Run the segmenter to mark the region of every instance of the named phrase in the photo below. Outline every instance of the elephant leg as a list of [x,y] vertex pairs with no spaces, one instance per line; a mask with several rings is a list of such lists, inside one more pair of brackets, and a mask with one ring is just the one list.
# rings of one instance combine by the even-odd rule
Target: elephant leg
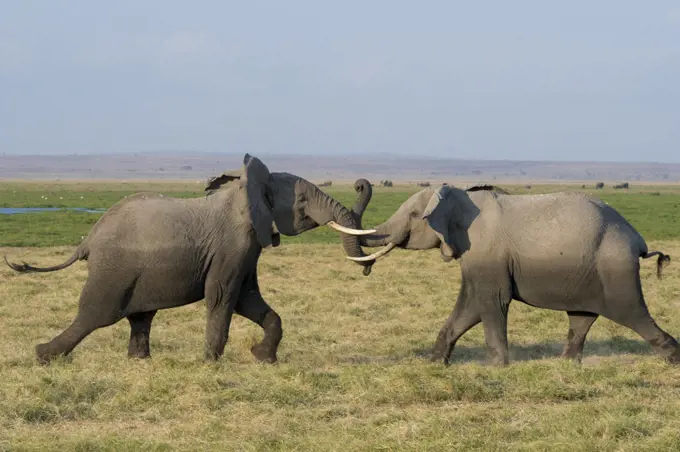
[[650,344],[654,350],[668,361],[674,364],[680,364],[680,346],[674,338],[658,326],[650,314],[642,291],[638,265],[629,273],[623,271],[615,272],[608,272],[601,275],[604,288],[604,309],[600,314],[621,325],[632,329]]
[[482,315],[482,321],[486,343],[491,363],[495,365],[507,365],[509,362],[509,352],[507,336],[507,320],[508,312],[507,307],[500,307],[486,312]]
[[47,364],[54,358],[67,355],[88,335],[97,329],[114,324],[122,318],[120,307],[125,301],[125,297],[130,295],[128,290],[116,290],[106,291],[106,283],[102,281],[97,281],[96,277],[90,276],[87,281],[81,293],[78,312],[77,316],[69,327],[49,342],[36,345],[35,350],[38,359],[41,364]]
[[59,356],[67,356],[85,337],[98,328],[98,326],[85,320],[81,317],[77,316],[69,327],[60,334],[55,337],[49,342],[36,345],[35,350],[38,360],[42,364],[49,364],[55,358]]
[[510,304],[512,300],[512,281],[508,274],[507,279],[502,277],[502,270],[490,268],[476,272],[471,287],[471,301],[474,305],[479,306],[486,344],[491,364],[496,365],[507,365],[509,361],[509,352],[507,336],[507,323]]
[[277,313],[266,303],[261,294],[257,278],[257,273],[253,272],[246,280],[244,284],[244,289],[235,308],[236,313],[250,320],[264,329],[264,336],[262,341],[251,348],[251,352],[258,360],[269,363],[273,363],[277,361],[276,351],[282,338],[282,333],[281,320]]
[[238,300],[241,280],[232,279],[228,281],[224,281],[217,280],[206,285],[206,290],[205,297],[207,308],[207,320],[205,338],[205,359],[214,361],[219,359],[222,355],[228,339],[230,325],[235,306]]
[[458,339],[470,329],[482,321],[476,304],[470,302],[469,284],[463,279],[460,289],[457,302],[452,312],[440,330],[434,346],[433,345],[431,360],[434,361],[443,360],[444,365],[448,365],[456,343]]
[[580,361],[582,355],[585,339],[591,327],[598,317],[598,314],[581,311],[567,311],[569,322],[569,329],[566,342],[561,355],[563,357]]
[[276,351],[282,338],[282,331],[281,320],[279,316],[264,300],[258,290],[250,290],[241,297],[235,309],[238,314],[250,320],[264,329],[264,336],[262,341],[251,348],[251,352],[259,361],[270,363],[275,363],[277,359]]
[[150,357],[150,344],[149,340],[150,336],[150,330],[152,321],[157,311],[136,313],[128,316],[127,318],[130,324],[131,330],[128,351],[128,357],[133,357],[143,359]]
[[478,312],[471,309],[466,309],[465,303],[459,301],[455,306],[453,311],[440,330],[435,344],[433,348],[431,360],[434,361],[443,360],[444,365],[448,365],[456,343],[458,339],[470,329],[481,322],[481,317]]
[[649,313],[645,305],[641,304],[632,309],[605,316],[616,322],[633,330],[649,343],[655,351],[662,356],[669,362],[673,364],[680,364],[680,346],[675,338],[659,327]]

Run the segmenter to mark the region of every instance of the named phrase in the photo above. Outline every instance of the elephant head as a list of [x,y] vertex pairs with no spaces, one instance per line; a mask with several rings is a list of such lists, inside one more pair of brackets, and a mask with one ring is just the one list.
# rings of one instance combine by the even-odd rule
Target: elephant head
[[[489,184],[470,187],[467,191],[446,185],[435,187],[429,187],[416,193],[406,200],[386,222],[375,226],[376,233],[360,237],[361,245],[369,247],[385,247],[370,256],[357,258],[348,257],[354,261],[374,260],[388,253],[395,248],[415,250],[425,250],[439,247],[442,259],[447,262],[460,257],[470,246],[467,230],[479,213],[479,209],[470,198],[471,193],[477,191],[491,191],[500,192],[505,191]],[[354,208],[354,214],[358,224],[371,196],[370,183],[364,179],[360,179],[355,182],[355,189],[359,195]]]
[[336,200],[324,193],[314,184],[300,177],[284,172],[272,172],[258,159],[246,153],[242,170],[226,172],[210,180],[205,190],[209,195],[228,185],[238,184],[239,190],[244,190],[247,201],[247,208],[245,213],[249,218],[260,245],[264,248],[277,245],[278,233],[290,236],[294,236],[322,225],[328,225],[340,232],[346,256],[360,259],[359,264],[369,269],[375,260],[366,259],[357,236],[377,232],[373,230],[365,231],[356,228],[354,217],[351,212]]

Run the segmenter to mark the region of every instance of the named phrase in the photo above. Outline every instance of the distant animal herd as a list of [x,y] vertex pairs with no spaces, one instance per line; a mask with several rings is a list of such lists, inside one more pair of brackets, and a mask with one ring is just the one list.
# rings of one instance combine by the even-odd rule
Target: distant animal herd
[[[128,357],[147,358],[151,355],[149,338],[156,311],[206,300],[205,359],[216,360],[224,353],[234,312],[261,326],[264,338],[250,350],[257,360],[274,364],[283,332],[281,317],[263,299],[258,280],[258,262],[262,249],[280,246],[280,234],[293,236],[326,224],[337,231],[346,257],[357,264],[369,278],[372,267],[396,248],[417,251],[437,249],[443,262],[459,261],[460,266],[430,276],[442,279],[452,278],[454,269],[461,272],[460,287],[453,308],[436,335],[429,359],[449,364],[458,338],[481,322],[491,363],[502,365],[509,363],[507,328],[509,305],[513,299],[535,307],[566,312],[569,324],[562,356],[580,360],[588,331],[600,315],[637,332],[661,356],[672,363],[680,363],[680,346],[650,315],[641,289],[640,260],[655,257],[658,278],[671,258],[659,250],[650,251],[644,239],[617,210],[589,194],[577,192],[542,194],[511,194],[493,185],[477,185],[463,189],[447,184],[418,184],[422,189],[405,200],[384,223],[364,229],[362,215],[372,196],[372,183],[362,178],[353,184],[359,198],[354,208],[347,208],[307,180],[289,173],[273,172],[259,159],[246,153],[240,170],[225,172],[209,180],[203,197],[181,199],[145,192],[126,197],[107,210],[64,263],[47,268],[5,261],[15,272],[50,272],[64,269],[78,261],[88,261],[88,277],[81,292],[77,314],[69,326],[50,341],[34,347],[39,363],[47,364],[57,356],[68,355],[89,333],[127,318],[130,326]],[[380,248],[368,256],[362,248]],[[379,184],[389,188],[393,182],[385,180]],[[613,188],[630,188],[626,182]]]

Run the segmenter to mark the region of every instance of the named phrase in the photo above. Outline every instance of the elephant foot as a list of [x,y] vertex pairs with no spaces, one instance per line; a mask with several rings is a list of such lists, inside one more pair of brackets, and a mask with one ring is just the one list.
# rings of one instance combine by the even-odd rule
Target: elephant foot
[[446,353],[440,353],[434,352],[430,357],[430,362],[441,362],[443,365],[448,366],[450,365],[450,355]]
[[207,362],[214,362],[218,361],[221,357],[223,353],[216,350],[208,349],[204,352],[204,360]]
[[564,359],[573,360],[580,363],[582,359],[582,353],[580,350],[571,348],[571,347],[566,346],[563,350],[560,356],[560,357]]
[[255,345],[251,348],[251,352],[259,361],[272,364],[277,362],[276,350],[270,347],[263,343],[260,343]]
[[430,362],[434,362],[441,361],[445,365],[449,365],[450,357],[451,353],[451,349],[447,344],[446,337],[446,333],[440,332],[438,336],[437,340],[431,350]]
[[498,352],[492,351],[488,361],[491,366],[504,367],[509,366],[509,358],[507,354],[500,353]]
[[569,354],[563,354],[559,356],[563,359],[567,360],[572,361],[579,364],[582,363],[582,355],[580,354],[575,355]]
[[680,348],[676,348],[672,354],[666,357],[666,361],[671,364],[678,365],[680,365]]
[[150,358],[150,349],[149,345],[148,340],[136,340],[132,339],[129,344],[128,351],[128,358],[142,359],[146,359]]
[[35,346],[35,351],[37,356],[38,362],[42,365],[49,365],[52,360],[56,358],[61,354],[55,353],[51,351],[50,343],[42,343],[44,344],[39,344]]
[[276,353],[283,334],[280,318],[276,312],[272,310],[267,313],[263,322],[262,323],[262,327],[264,331],[264,337],[261,343],[255,345],[251,348],[251,352],[259,361],[267,363],[273,363],[277,362],[277,357]]
[[133,359],[149,359],[151,355],[150,356],[150,352],[143,350],[129,350],[128,353],[128,358]]

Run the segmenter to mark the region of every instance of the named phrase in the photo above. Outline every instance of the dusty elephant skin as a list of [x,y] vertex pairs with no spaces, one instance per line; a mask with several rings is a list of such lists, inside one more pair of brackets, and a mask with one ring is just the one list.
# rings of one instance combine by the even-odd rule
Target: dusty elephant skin
[[216,360],[223,354],[233,313],[241,314],[264,329],[264,339],[250,350],[260,361],[275,362],[277,349],[282,337],[281,319],[262,298],[257,279],[257,264],[262,248],[279,245],[279,233],[292,236],[325,224],[341,231],[343,246],[348,256],[364,256],[356,235],[369,232],[356,230],[352,213],[312,183],[288,173],[271,173],[259,159],[245,154],[243,170],[223,174],[209,181],[205,198],[177,199],[154,193],[138,193],[120,201],[105,213],[67,261],[54,267],[42,268],[5,262],[17,272],[46,272],[64,269],[79,260],[87,260],[89,275],[80,296],[78,313],[70,326],[49,342],[35,346],[39,361],[45,364],[55,357],[69,354],[90,332],[128,318],[131,330],[128,351],[130,357],[146,358],[150,356],[149,337],[152,321],[157,310],[181,306],[205,299],[207,308],[205,359]]
[[[599,315],[587,312],[571,311],[567,311],[567,315],[569,320],[569,328],[567,334],[567,340],[563,348],[562,356],[571,359],[581,360],[586,337],[588,331]],[[357,223],[357,227],[361,228],[363,214],[372,197],[372,187],[369,181],[365,179],[357,179],[354,184],[354,189],[357,194],[357,198],[352,210],[354,216]],[[510,194],[508,191],[494,185],[482,184],[467,187],[465,191],[470,192],[486,190],[501,194]],[[364,275],[370,274],[371,266],[364,268]],[[658,266],[658,276],[661,277],[661,266]],[[666,263],[671,259],[669,258],[663,262]]]
[[[514,299],[536,307],[568,312],[570,326],[562,356],[580,359],[588,331],[599,315],[632,329],[650,343],[654,350],[672,363],[680,363],[680,348],[676,340],[660,328],[649,314],[643,295],[639,273],[639,259],[657,256],[657,274],[660,279],[662,267],[670,262],[670,257],[658,251],[649,252],[644,239],[617,211],[602,201],[581,193],[560,193],[541,195],[512,195],[500,193],[491,186],[466,191],[448,186],[426,188],[411,196],[386,222],[375,227],[377,233],[360,237],[363,246],[385,247],[373,255],[353,260],[372,260],[383,256],[396,247],[414,250],[439,248],[443,261],[460,260],[462,281],[456,305],[440,331],[432,351],[432,359],[448,363],[456,342],[465,332],[481,322],[492,363],[508,364],[507,318],[510,302]],[[357,200],[355,216],[358,223],[368,200]],[[365,186],[360,192],[365,197],[368,181],[358,180],[354,187]]]

